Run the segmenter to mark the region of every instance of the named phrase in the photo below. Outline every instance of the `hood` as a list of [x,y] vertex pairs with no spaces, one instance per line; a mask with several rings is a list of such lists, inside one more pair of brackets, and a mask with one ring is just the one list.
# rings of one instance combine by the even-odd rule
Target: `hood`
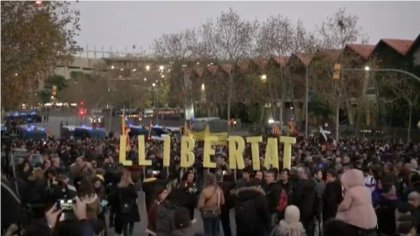
[[348,189],[357,186],[364,186],[364,179],[363,172],[359,170],[355,169],[351,169],[344,172],[341,177],[341,182],[344,187],[344,188]]
[[260,196],[260,195],[265,196],[265,192],[261,188],[253,186],[251,187],[243,187],[238,189],[237,192],[237,196],[238,200],[243,201]]

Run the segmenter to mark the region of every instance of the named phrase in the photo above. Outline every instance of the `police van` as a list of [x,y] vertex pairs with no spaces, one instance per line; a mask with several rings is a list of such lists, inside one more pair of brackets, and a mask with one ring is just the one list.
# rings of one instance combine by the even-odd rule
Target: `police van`
[[145,136],[149,139],[154,140],[163,140],[163,139],[165,136],[169,136],[170,134],[164,127],[155,125],[156,126],[147,127],[140,125],[141,126],[130,125],[128,126],[130,130],[129,133],[128,132],[130,138],[140,135],[144,135]]
[[83,125],[81,126],[62,126],[60,132],[60,136],[63,138],[86,139],[84,138],[104,139],[105,139],[107,135],[105,129],[101,128],[96,128],[88,126]]

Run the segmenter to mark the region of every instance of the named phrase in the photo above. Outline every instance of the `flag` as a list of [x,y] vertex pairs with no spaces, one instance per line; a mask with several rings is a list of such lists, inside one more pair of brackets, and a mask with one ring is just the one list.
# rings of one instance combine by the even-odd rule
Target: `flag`
[[126,136],[126,146],[128,152],[130,149],[130,145],[129,134],[128,136],[129,129],[126,125],[125,115],[125,111],[123,110],[122,118],[121,123],[121,134],[122,136]]
[[126,135],[126,129],[125,116],[125,112],[123,109],[121,124],[121,135]]
[[152,123],[152,121],[150,121],[149,126],[148,140],[149,139],[151,139]]
[[183,135],[185,136],[189,136],[190,130],[189,132],[189,128],[186,120],[184,123]]
[[278,125],[276,124],[274,124],[272,130],[273,135],[278,137],[279,136],[281,135],[281,131]]

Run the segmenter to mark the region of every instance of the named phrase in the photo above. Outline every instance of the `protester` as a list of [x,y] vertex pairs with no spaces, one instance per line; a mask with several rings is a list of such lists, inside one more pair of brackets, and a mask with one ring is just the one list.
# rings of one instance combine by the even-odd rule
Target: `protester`
[[147,213],[148,213],[148,219],[147,232],[151,235],[156,235],[156,223],[158,215],[157,214],[159,205],[165,200],[168,195],[168,191],[165,187],[159,186],[155,189],[153,200],[153,201]]
[[276,173],[274,169],[270,169],[265,172],[264,180],[265,180],[265,190],[267,201],[268,201],[271,220],[271,227],[278,223],[278,222],[282,216],[287,205],[287,196],[286,192],[282,189],[280,184],[275,179]]
[[231,175],[224,175],[222,169],[221,171],[220,169],[216,171],[216,177],[218,185],[219,185],[223,192],[223,194],[225,198],[225,202],[226,203],[221,206],[221,215],[220,215],[224,236],[231,236],[232,234],[231,230],[230,217],[230,211],[234,206],[234,193],[235,186],[235,182],[232,180]]
[[306,236],[306,233],[304,228],[301,222],[300,221],[300,213],[299,208],[293,205],[291,205],[286,208],[285,213],[285,218],[282,220],[280,222],[273,230],[273,232],[269,235],[272,236]]
[[125,170],[118,185],[117,190],[112,195],[110,203],[116,207],[115,228],[115,232],[120,235],[123,231],[124,236],[133,235],[134,223],[140,221],[140,217],[138,208],[137,203],[137,193],[135,190],[133,181],[132,181],[130,172]]
[[194,210],[196,206],[197,202],[197,197],[198,189],[196,185],[196,181],[194,172],[192,170],[188,170],[184,175],[178,187],[178,188],[184,195],[184,205],[188,210],[189,208],[191,220],[195,222],[194,217]]
[[371,195],[370,189],[364,185],[363,177],[363,173],[359,170],[355,169],[351,169],[344,172],[341,178],[342,183],[344,188],[344,199],[340,204],[338,208],[338,212],[336,218],[342,220],[352,226],[358,232],[358,235],[370,236],[371,235],[376,235],[377,218],[372,204]]
[[225,201],[222,189],[217,184],[216,178],[213,174],[209,173],[204,176],[203,190],[201,192],[198,202],[198,208],[201,212],[202,218],[203,218],[204,230],[205,236],[220,236],[220,227],[219,229],[220,219],[221,207],[225,202]]
[[316,191],[316,185],[314,180],[310,178],[311,174],[309,168],[303,167],[305,168],[299,168],[298,172],[299,180],[297,184],[296,189],[293,195],[293,200],[292,204],[299,208],[301,217],[301,221],[304,227],[307,234],[312,235],[314,231],[315,227],[314,223],[314,219],[317,214],[318,204],[318,195]]
[[331,169],[327,171],[326,185],[325,192],[323,200],[323,219],[325,223],[328,219],[335,218],[335,217],[337,213],[338,206],[341,202],[343,198],[342,187],[337,175],[336,171],[333,169]]
[[263,236],[268,235],[271,229],[271,217],[268,202],[265,196],[265,192],[263,190],[260,186],[260,182],[256,179],[252,179],[248,184],[248,186],[239,188],[236,193],[237,195],[235,206],[236,232],[238,236],[248,236],[259,235]]

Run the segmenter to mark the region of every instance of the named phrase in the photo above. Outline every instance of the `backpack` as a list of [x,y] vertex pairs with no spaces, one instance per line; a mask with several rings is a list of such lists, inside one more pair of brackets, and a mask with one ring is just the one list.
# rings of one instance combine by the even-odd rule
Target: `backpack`
[[236,225],[241,227],[237,227],[238,235],[242,233],[248,233],[256,231],[258,213],[257,215],[256,203],[253,199],[249,199],[245,201],[238,201],[235,205],[235,213]]

